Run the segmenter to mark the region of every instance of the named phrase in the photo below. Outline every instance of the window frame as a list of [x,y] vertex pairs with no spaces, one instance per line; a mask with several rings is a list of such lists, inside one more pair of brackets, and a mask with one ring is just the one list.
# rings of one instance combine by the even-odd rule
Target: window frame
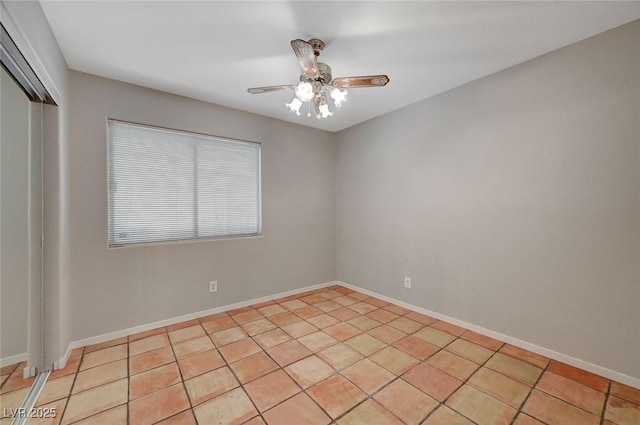
[[[174,244],[228,240],[263,238],[262,211],[262,143],[258,142],[214,135],[205,133],[152,125],[112,118],[107,118],[105,127],[106,143],[106,167],[107,213],[107,249],[113,249]],[[258,147],[256,172],[257,180],[257,232],[248,234],[192,237],[187,238],[147,241],[124,243],[112,243],[110,238],[112,233],[114,212],[113,197],[111,190],[111,177],[114,173],[111,161],[110,123],[117,123],[162,131],[182,133],[225,142],[254,145]],[[197,211],[194,207],[194,219],[197,219]]]

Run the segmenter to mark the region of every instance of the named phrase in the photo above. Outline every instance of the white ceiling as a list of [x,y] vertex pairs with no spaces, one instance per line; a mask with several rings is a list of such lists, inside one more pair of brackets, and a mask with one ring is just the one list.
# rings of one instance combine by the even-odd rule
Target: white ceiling
[[[42,6],[70,68],[81,71],[330,131],[343,129],[639,18],[640,2],[462,2],[350,1],[346,2],[276,1],[245,2],[129,1],[42,1]],[[392,81],[384,88],[351,89],[347,103],[330,118],[320,119],[289,114],[283,104],[292,98],[291,92],[251,95],[246,92],[247,87],[296,83],[301,72],[289,43],[294,38],[322,38],[327,46],[319,59],[333,67],[334,77],[386,73]]]

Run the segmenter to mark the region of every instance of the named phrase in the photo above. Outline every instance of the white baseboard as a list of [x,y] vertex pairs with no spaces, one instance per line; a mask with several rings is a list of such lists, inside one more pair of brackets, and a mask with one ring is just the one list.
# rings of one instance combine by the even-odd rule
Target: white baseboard
[[571,356],[506,335],[451,317],[426,309],[370,291],[360,287],[339,281],[336,284],[383,300],[403,307],[453,324],[493,338],[567,364],[593,373],[624,384],[633,387],[640,389],[640,379],[626,375],[622,373],[575,358]]
[[[54,363],[54,369],[64,368],[72,350],[76,348],[108,341],[114,339],[202,317],[288,296],[335,285],[339,285],[383,300],[403,307],[453,324],[550,358],[579,368],[636,388],[640,389],[640,379],[626,375],[622,373],[543,347],[448,316],[392,298],[354,285],[339,281],[332,281],[249,300],[172,318],[71,342],[63,358]],[[27,354],[0,359],[0,366],[26,361]]]
[[23,354],[12,355],[14,356],[9,356],[4,358],[0,358],[0,367],[2,367],[22,362],[27,360],[27,353],[21,353]]
[[64,356],[53,364],[53,369],[55,370],[64,368],[73,349],[108,341],[114,339],[158,328],[167,326],[194,319],[251,305],[305,292],[339,284],[339,282],[331,281],[266,296],[206,310],[167,319],[130,328],[71,342]]
[[37,371],[36,367],[26,367],[24,368],[23,369],[23,379],[26,379],[35,376]]

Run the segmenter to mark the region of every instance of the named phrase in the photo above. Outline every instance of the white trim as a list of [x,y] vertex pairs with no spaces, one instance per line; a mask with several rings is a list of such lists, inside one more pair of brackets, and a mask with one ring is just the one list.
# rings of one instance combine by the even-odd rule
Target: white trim
[[24,368],[23,369],[23,379],[27,379],[31,377],[36,376],[36,367],[26,367]]
[[3,2],[0,2],[0,14],[2,17],[2,23],[26,60],[56,103],[60,105],[60,91],[47,69],[19,25],[15,21],[11,14]]
[[97,336],[71,342],[64,356],[53,364],[53,369],[55,370],[64,368],[72,350],[78,348],[107,341],[118,338],[158,328],[172,325],[178,323],[218,313],[223,312],[288,296],[332,286],[341,283],[334,281],[322,283],[262,297],[201,311],[138,326]]
[[570,365],[627,385],[633,387],[640,389],[640,379],[626,375],[622,373],[578,359],[568,355],[543,347],[506,335],[451,317],[426,309],[370,291],[360,287],[342,282],[337,280],[336,284],[383,300],[400,306],[453,324],[510,344]]
[[0,367],[2,367],[22,362],[27,361],[28,356],[27,353],[21,353],[23,354],[19,354],[2,358],[0,360]]

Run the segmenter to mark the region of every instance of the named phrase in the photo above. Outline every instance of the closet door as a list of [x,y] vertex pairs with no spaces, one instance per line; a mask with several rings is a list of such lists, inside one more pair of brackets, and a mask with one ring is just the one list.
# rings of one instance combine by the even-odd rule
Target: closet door
[[42,222],[42,104],[30,101],[24,91],[3,67],[0,73],[0,362],[2,366],[25,362],[21,366],[29,376],[42,369]]

